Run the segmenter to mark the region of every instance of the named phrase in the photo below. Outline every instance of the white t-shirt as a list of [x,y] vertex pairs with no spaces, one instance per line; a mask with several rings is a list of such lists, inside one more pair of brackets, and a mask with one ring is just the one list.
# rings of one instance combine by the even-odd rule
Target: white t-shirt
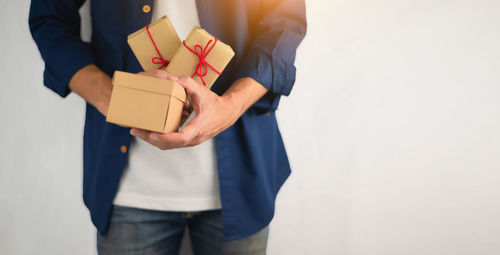
[[[171,211],[201,211],[221,208],[217,170],[214,138],[210,139],[197,146],[163,151],[136,137],[132,142],[129,149],[129,157],[128,164],[124,171],[117,194],[113,204],[147,209]],[[156,0],[152,20],[156,20],[167,14],[181,39],[185,39],[193,27],[199,24],[195,0]]]

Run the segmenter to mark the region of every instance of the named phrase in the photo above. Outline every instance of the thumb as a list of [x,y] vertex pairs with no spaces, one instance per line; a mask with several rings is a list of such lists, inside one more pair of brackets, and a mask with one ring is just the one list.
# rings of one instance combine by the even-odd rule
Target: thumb
[[199,114],[202,107],[200,106],[203,104],[205,92],[206,92],[206,88],[202,85],[195,81],[195,80],[188,76],[184,76],[179,78],[180,79],[176,82],[179,84],[185,89],[188,96],[187,95],[187,100],[196,113]]
[[194,80],[194,79],[188,76],[181,76],[177,82],[178,83],[182,86],[183,86],[187,93],[189,95],[193,96],[199,94],[201,89],[205,87]]
[[186,90],[187,95],[194,99],[195,98],[202,96],[202,95],[205,91],[204,92],[205,87],[197,82],[195,80],[188,76],[181,76],[177,82],[179,84]]

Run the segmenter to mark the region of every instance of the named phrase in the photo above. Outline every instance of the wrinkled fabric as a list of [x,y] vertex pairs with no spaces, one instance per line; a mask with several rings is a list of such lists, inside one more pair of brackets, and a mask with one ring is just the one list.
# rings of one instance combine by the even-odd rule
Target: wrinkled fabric
[[[211,89],[216,93],[222,95],[237,78],[251,77],[270,91],[240,117],[236,123],[216,137],[216,146],[225,240],[233,240],[243,238],[257,232],[270,222],[274,214],[274,204],[278,191],[289,175],[291,170],[275,116],[281,95],[288,95],[293,87],[296,71],[294,64],[296,50],[306,31],[305,5],[303,0],[197,0],[197,6],[201,26],[233,48],[236,55]],[[127,44],[127,36],[151,22],[152,11],[145,13],[141,9],[146,3],[154,9],[153,0],[91,0],[92,38],[90,43],[83,42],[80,37],[80,18],[78,10],[85,0],[32,0],[29,17],[30,30],[45,63],[44,85],[65,98],[70,92],[67,84],[76,71],[87,65],[94,64],[111,76],[115,70],[138,72],[142,70]],[[119,150],[122,145],[129,146],[131,139],[129,129],[105,122],[105,118],[91,105],[87,104],[84,134],[83,198],[90,212],[92,221],[101,234],[106,232],[112,203],[128,157]]]

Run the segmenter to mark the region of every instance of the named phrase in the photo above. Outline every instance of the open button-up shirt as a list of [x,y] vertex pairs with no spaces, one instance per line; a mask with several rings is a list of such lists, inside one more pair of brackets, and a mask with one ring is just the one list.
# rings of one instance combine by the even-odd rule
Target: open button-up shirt
[[[236,55],[211,89],[216,93],[222,95],[237,78],[252,77],[270,91],[243,114],[235,124],[216,136],[216,150],[225,240],[235,240],[251,235],[269,224],[274,214],[275,198],[280,188],[291,172],[287,156],[277,124],[275,114],[281,95],[289,95],[295,80],[294,62],[296,50],[306,31],[305,6],[304,0],[196,0],[201,27],[233,47]],[[136,73],[142,70],[127,44],[127,36],[151,22],[153,0],[91,0],[92,38],[90,43],[82,42],[80,35],[80,20],[79,9],[86,0],[32,0],[29,18],[30,30],[45,63],[44,84],[63,98],[70,93],[68,84],[72,76],[85,65],[94,64],[110,76],[117,69]],[[91,105],[87,103],[84,136],[83,197],[90,212],[92,221],[100,233],[105,234],[111,208],[127,158],[127,149],[132,138],[128,129],[106,122],[104,117]]]

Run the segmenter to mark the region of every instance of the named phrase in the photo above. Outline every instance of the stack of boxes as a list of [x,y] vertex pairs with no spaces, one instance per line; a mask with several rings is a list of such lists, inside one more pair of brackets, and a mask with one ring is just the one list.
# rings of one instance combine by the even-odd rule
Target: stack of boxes
[[[164,17],[128,36],[128,43],[145,72],[161,69],[176,76],[190,76],[202,86],[210,88],[235,54],[229,45],[223,43],[203,29],[198,27],[194,27],[185,41],[181,41],[168,18]],[[174,132],[178,130],[182,113],[183,105],[186,100],[186,93],[183,87],[174,81],[156,78],[142,75],[116,71],[113,77],[113,89],[106,121],[123,126],[132,127],[163,133]]]

